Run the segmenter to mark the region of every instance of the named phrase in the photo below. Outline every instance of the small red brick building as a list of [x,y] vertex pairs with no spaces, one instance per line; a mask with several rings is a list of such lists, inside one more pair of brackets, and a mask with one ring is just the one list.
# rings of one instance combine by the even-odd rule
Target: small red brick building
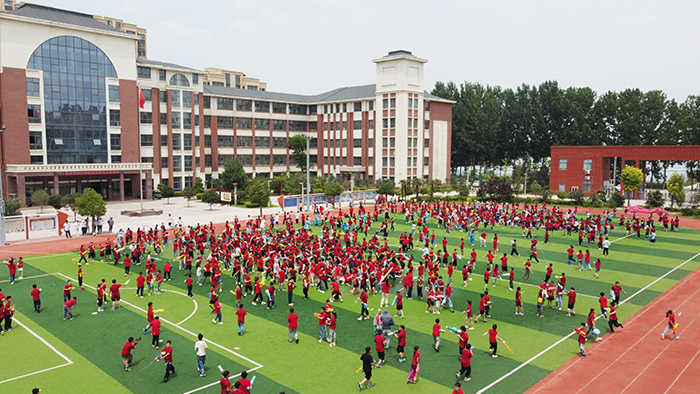
[[686,145],[684,146],[551,146],[550,190],[560,190],[568,192],[579,188],[585,193],[605,188],[611,181],[613,174],[613,160],[621,157],[622,167],[632,165],[645,171],[647,161],[700,161],[700,145]]

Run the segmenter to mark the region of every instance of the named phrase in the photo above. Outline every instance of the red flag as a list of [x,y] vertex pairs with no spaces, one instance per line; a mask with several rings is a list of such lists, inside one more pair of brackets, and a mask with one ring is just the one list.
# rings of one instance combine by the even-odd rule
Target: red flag
[[139,86],[138,88],[139,100],[139,106],[142,110],[144,108],[145,104],[145,98],[142,90]]

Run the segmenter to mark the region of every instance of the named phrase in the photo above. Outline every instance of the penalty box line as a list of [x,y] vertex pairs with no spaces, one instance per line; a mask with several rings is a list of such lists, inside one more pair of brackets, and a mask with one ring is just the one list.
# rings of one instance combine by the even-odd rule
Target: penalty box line
[[73,364],[73,361],[59,351],[52,345],[46,340],[17,319],[12,320],[32,335],[41,341],[41,342],[67,362],[63,364],[37,371],[23,375],[0,381],[0,384],[12,381],[31,376],[56,369]]
[[[263,365],[248,358],[242,355],[215,342],[209,340],[205,340],[212,345],[252,364],[259,368],[263,367]],[[160,320],[175,327],[188,334],[197,338],[197,334],[184,328],[179,325],[168,320],[163,318],[160,319]],[[146,310],[129,302],[122,299],[121,301],[126,304],[132,307],[145,313],[147,313]],[[74,281],[77,280],[64,274],[58,272],[58,275],[62,276],[67,279]],[[85,284],[83,285],[96,291],[96,288],[90,285]]]

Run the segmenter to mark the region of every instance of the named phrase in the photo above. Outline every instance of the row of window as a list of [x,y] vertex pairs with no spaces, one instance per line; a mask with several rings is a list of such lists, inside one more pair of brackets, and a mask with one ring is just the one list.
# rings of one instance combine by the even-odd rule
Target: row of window
[[[586,171],[592,171],[592,166],[593,160],[591,159],[584,159],[583,162],[583,170]],[[566,159],[560,159],[559,162],[559,170],[567,170],[568,168],[568,160]]]
[[[590,180],[584,180],[582,184],[582,191],[588,193],[590,193],[592,184]],[[564,184],[559,184],[558,186],[558,190],[561,191],[566,191],[566,185]],[[576,186],[572,186],[571,188],[572,192],[573,190],[577,190],[579,188]]]
[[[382,160],[382,167],[388,168],[392,168],[395,167],[395,158],[393,157],[383,157]],[[407,161],[407,166],[410,167],[418,167],[418,158],[414,157],[415,158],[408,158]],[[424,157],[424,166],[428,166],[429,164],[429,157]]]
[[[187,77],[181,73],[177,73],[170,77],[170,85],[177,86],[189,87],[190,83]],[[151,73],[152,69],[148,67],[137,66],[137,77],[141,79],[151,79]],[[166,70],[159,69],[158,72],[159,77],[159,81],[166,81]],[[198,85],[199,74],[191,74],[192,82],[193,85]]]

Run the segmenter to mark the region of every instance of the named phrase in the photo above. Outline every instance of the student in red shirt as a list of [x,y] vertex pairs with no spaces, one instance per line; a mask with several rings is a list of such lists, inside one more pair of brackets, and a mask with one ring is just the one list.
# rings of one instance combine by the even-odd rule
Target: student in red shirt
[[112,284],[109,289],[111,298],[113,305],[114,306],[110,309],[115,311],[115,304],[118,305],[118,308],[121,309],[120,300],[120,292],[119,288],[123,285],[122,284],[118,284],[116,283],[116,279],[112,279]]
[[610,306],[608,323],[609,325],[610,331],[613,335],[615,333],[614,328],[615,327],[625,328],[624,327],[624,326],[618,322],[617,311],[615,307],[616,306]]
[[394,334],[394,335],[398,340],[397,352],[399,355],[398,361],[401,363],[405,362],[404,351],[406,343],[406,334],[405,327],[404,325],[400,325],[398,333]]
[[248,373],[244,370],[241,374],[241,379],[240,379],[235,383],[240,383],[240,389],[242,393],[246,394],[250,394],[251,382],[247,379]]
[[604,292],[601,292],[600,295],[599,301],[601,312],[605,318],[607,318],[608,306],[608,300],[606,297]]
[[468,299],[467,304],[467,310],[463,312],[467,315],[465,318],[465,323],[467,323],[470,325],[469,329],[472,330],[474,329],[474,323],[472,307],[472,301]]
[[41,306],[41,302],[40,297],[41,289],[38,289],[36,284],[33,284],[32,287],[33,289],[30,294],[32,297],[34,304],[34,310],[38,313],[40,313]]
[[[457,381],[463,375],[465,376],[464,379],[466,382],[471,380],[470,374],[471,376],[471,360],[473,356],[471,349],[471,345],[467,342],[461,354],[461,358],[460,363],[461,366],[459,370],[456,374]],[[456,383],[456,388],[458,384],[460,383]]]
[[269,286],[266,289],[266,293],[268,297],[267,305],[267,309],[271,309],[275,308],[275,290],[274,281],[271,281]]
[[294,312],[294,308],[290,308],[290,313],[287,319],[288,324],[289,336],[288,342],[293,342],[293,337],[297,344],[299,343],[297,328],[298,330],[298,315]]
[[[69,300],[64,303],[64,315],[63,320],[66,320],[67,316],[70,316],[70,320],[73,320],[72,309],[75,306],[77,302],[77,298],[73,296],[73,298]],[[9,300],[12,297],[8,297]]]
[[575,311],[574,306],[575,308],[576,294],[575,290],[572,286],[567,294],[568,298],[568,311],[567,316],[575,316]]
[[330,317],[328,321],[328,339],[330,343],[329,346],[332,347],[337,345],[336,342],[336,331],[337,319],[337,315],[335,311],[331,311],[333,312],[330,312]]
[[441,332],[445,332],[441,327],[440,323],[440,319],[435,319],[435,323],[433,327],[432,334],[434,341],[434,348],[438,353],[440,350],[440,345],[441,339],[440,334]]
[[454,386],[454,390],[453,390],[452,394],[464,394],[463,390],[461,388],[461,383],[457,382],[456,382]]
[[64,302],[69,301],[71,298],[71,290],[75,288],[72,285],[72,281],[70,280],[68,280],[66,285],[64,287],[64,292],[63,290],[64,298]]
[[515,315],[523,315],[523,309],[522,294],[521,287],[517,287],[515,297],[515,302],[516,306],[515,311]]
[[172,356],[173,350],[171,341],[167,341],[165,346],[163,350],[159,356],[160,357],[155,359],[158,360],[161,358],[165,361],[166,370],[163,382],[167,383],[170,378],[170,374],[175,372],[175,368],[173,365],[173,358]]
[[244,306],[240,305],[238,310],[234,313],[237,315],[238,329],[238,335],[240,336],[244,335],[244,331],[245,317],[247,315],[247,311],[244,310]]
[[218,297],[214,302],[213,306],[215,317],[213,320],[214,325],[215,324],[223,324],[222,320],[221,305],[218,299]]
[[122,360],[126,371],[130,371],[130,366],[133,362],[133,356],[130,351],[135,348],[136,344],[133,337],[129,337],[128,340],[123,347],[121,351]]
[[151,322],[152,342],[152,347],[158,349],[159,349],[160,344],[159,346],[160,341],[159,339],[161,327],[162,324],[158,316],[155,316],[154,320]]
[[420,355],[419,351],[420,349],[418,345],[415,345],[411,367],[408,378],[408,382],[410,383],[414,383],[415,384],[417,380],[417,373],[419,372],[420,360]]
[[222,394],[230,394],[231,392],[231,383],[229,379],[230,373],[227,369],[222,372],[222,377],[220,381],[221,393]]
[[578,328],[574,328],[574,330],[578,335],[578,339],[579,347],[580,351],[579,354],[582,358],[586,358],[585,346],[587,335],[585,323],[581,323],[580,327]]
[[381,330],[377,330],[374,340],[376,348],[378,359],[379,359],[376,365],[377,368],[380,368],[385,362],[385,354],[386,340],[383,336]]
[[143,275],[143,272],[139,272],[139,275],[136,280],[137,285],[136,294],[138,296],[140,296],[140,298],[143,298],[143,293],[145,285],[146,279]]
[[589,314],[587,319],[587,323],[586,330],[588,334],[593,333],[594,336],[596,341],[600,341],[603,339],[599,337],[599,335],[600,331],[595,327],[595,315],[594,308],[590,308]]
[[492,355],[493,359],[497,357],[496,353],[497,351],[497,340],[499,340],[503,341],[503,339],[498,336],[497,329],[497,325],[493,324],[492,328],[483,334],[482,333],[482,337],[488,334],[489,336],[490,349],[489,351]]
[[662,340],[665,339],[666,334],[670,331],[673,331],[673,335],[675,340],[679,339],[679,337],[676,333],[674,329],[675,325],[675,315],[674,315],[672,310],[668,310],[666,314],[666,318],[668,318],[668,322],[662,334]]

